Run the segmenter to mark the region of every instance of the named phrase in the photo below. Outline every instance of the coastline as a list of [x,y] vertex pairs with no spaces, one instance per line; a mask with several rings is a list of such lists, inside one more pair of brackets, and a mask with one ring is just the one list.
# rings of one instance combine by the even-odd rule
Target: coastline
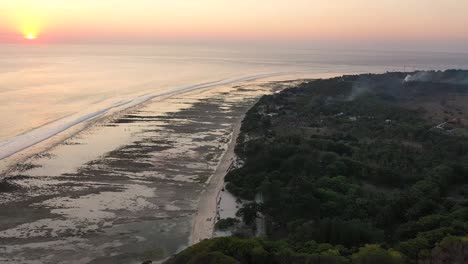
[[[224,176],[234,160],[234,148],[244,115],[258,100],[260,96],[281,90],[297,82],[289,81],[249,82],[234,86],[228,85],[215,88],[204,88],[163,99],[156,98],[133,108],[128,112],[115,113],[104,122],[95,125],[40,154],[26,160],[8,175],[10,180],[0,202],[0,206],[6,217],[0,220],[0,259],[25,263],[34,263],[33,258],[49,263],[79,259],[83,263],[95,260],[101,263],[132,263],[146,259],[161,260],[187,247],[188,242],[210,238],[213,234],[217,211],[217,198],[224,185]],[[30,243],[37,243],[38,247],[30,248]],[[80,243],[80,247],[72,250],[76,243]],[[53,259],[48,259],[52,251]],[[25,208],[18,212],[17,207]]]
[[234,151],[240,131],[241,125],[245,115],[242,115],[234,124],[232,129],[231,138],[227,148],[216,170],[207,183],[207,185],[200,196],[197,212],[193,220],[192,228],[189,245],[189,247],[205,239],[213,238],[214,228],[218,211],[217,207],[218,197],[224,186],[224,178],[235,160],[236,156]]
[[[467,122],[468,87],[465,83],[453,84],[453,76],[468,75],[468,70],[448,70],[443,72],[422,72],[428,79],[410,82],[405,80],[420,73],[389,72],[384,74],[349,75],[331,79],[308,82],[259,101],[246,115],[242,131],[255,140],[239,140],[237,149],[243,149],[243,168],[227,175],[228,182],[233,185],[231,190],[239,197],[263,205],[259,208],[253,204],[245,204],[242,210],[246,225],[255,229],[257,233],[206,240],[174,256],[167,263],[175,264],[191,262],[204,263],[259,261],[278,262],[293,260],[300,262],[350,263],[381,258],[393,263],[428,263],[434,260],[446,260],[451,263],[466,256],[467,236],[463,226],[458,224],[464,221],[467,201],[464,196],[467,187],[462,176],[467,169],[465,160],[468,154],[457,147],[468,143]],[[278,223],[261,242],[257,239],[264,231],[264,223],[258,215],[266,210],[272,222]],[[235,220],[217,223],[220,227],[236,225]],[[368,88],[365,92],[359,90],[364,79]],[[209,210],[200,202],[201,212]],[[403,218],[398,216],[400,211],[408,212]],[[428,219],[434,220],[435,224],[427,225]],[[287,241],[278,246],[277,241],[282,239]],[[318,160],[312,166],[309,160]],[[213,222],[208,217],[206,225]],[[427,204],[435,205],[420,209]],[[195,236],[191,243],[198,242]]]
[[148,103],[160,101],[176,96],[196,91],[201,91],[205,89],[212,89],[218,87],[227,86],[245,82],[249,82],[292,74],[285,72],[284,71],[223,79],[176,88],[165,91],[159,93],[143,95],[111,105],[91,113],[87,113],[80,116],[76,116],[70,115],[32,129],[19,135],[14,136],[3,141],[0,141],[0,181],[3,180],[1,176],[9,174],[15,168],[15,164],[21,163],[34,156],[50,149],[94,125],[99,124],[130,112],[135,109],[143,107]]
[[[244,112],[232,125],[232,131],[229,143],[227,144],[227,148],[213,174],[207,181],[202,193],[200,194],[198,204],[195,215],[192,222],[192,228],[188,246],[191,246],[203,240],[212,238],[216,236],[215,231],[215,224],[218,216],[220,216],[220,210],[223,210],[219,204],[221,201],[221,193],[225,185],[224,179],[232,166],[236,159],[235,149],[242,124],[247,112],[257,103],[260,98],[259,96]],[[297,79],[293,80],[285,81],[290,83],[279,90],[282,90],[292,84],[302,83],[305,79]],[[275,81],[270,85],[284,85],[284,81]],[[274,89],[272,92],[275,93]]]

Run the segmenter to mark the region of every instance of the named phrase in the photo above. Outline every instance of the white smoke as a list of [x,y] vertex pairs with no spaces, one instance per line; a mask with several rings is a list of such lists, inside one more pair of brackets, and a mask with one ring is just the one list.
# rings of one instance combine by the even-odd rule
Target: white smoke
[[430,72],[418,72],[416,73],[407,75],[405,79],[404,78],[404,82],[410,82],[417,81],[424,82],[431,81],[432,73]]
[[350,94],[346,100],[348,101],[352,101],[363,94],[367,93],[370,90],[369,83],[367,80],[361,80],[353,84],[353,86]]

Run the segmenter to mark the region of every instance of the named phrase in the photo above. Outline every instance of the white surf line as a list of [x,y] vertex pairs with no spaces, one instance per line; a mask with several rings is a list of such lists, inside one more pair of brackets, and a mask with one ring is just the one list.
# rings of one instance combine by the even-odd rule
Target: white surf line
[[241,82],[258,80],[259,79],[284,75],[291,74],[291,72],[276,72],[278,73],[261,74],[250,76],[215,81],[178,88],[158,94],[148,94],[137,97],[138,98],[118,102],[108,107],[95,112],[84,115],[74,120],[63,123],[56,121],[29,131],[25,133],[0,142],[0,160],[4,159],[16,153],[33,146],[73,127],[84,122],[91,120],[103,115],[113,109],[119,107],[125,106],[125,108],[129,108],[155,98],[173,95],[198,89],[213,87]]

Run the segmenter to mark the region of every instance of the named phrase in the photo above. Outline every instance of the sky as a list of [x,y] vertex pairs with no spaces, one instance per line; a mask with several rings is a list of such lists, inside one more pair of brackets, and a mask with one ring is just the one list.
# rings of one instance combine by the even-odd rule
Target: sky
[[0,42],[23,42],[24,36],[37,37],[36,41],[64,43],[94,43],[105,42],[128,43],[187,42],[246,42],[311,43],[327,45],[345,45],[407,47],[418,45],[432,46],[447,50],[458,50],[468,46],[468,1],[461,0],[215,0],[36,0],[0,0]]

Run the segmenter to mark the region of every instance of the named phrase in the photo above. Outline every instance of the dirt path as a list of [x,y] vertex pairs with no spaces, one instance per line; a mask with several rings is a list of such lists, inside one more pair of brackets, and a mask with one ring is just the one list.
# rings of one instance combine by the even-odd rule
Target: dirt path
[[236,122],[233,126],[233,130],[230,142],[226,151],[215,172],[210,179],[205,189],[202,193],[200,197],[197,214],[194,218],[190,240],[190,245],[195,244],[202,240],[211,238],[213,235],[217,212],[217,198],[224,185],[224,177],[229,169],[235,158],[234,150],[236,145],[237,139],[240,129],[243,116],[236,121]]

